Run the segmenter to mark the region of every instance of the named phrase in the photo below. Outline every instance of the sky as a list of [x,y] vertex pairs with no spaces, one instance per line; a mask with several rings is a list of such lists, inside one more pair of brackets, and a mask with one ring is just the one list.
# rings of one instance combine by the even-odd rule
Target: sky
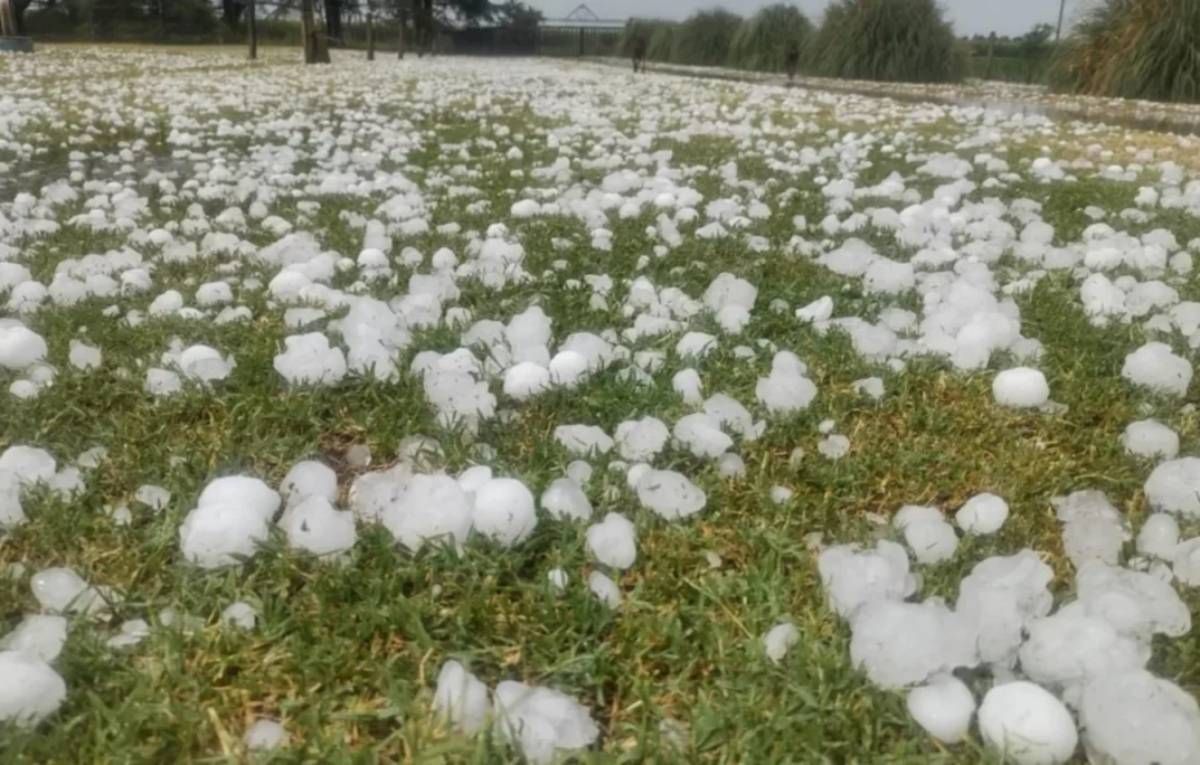
[[[993,31],[1000,35],[1021,35],[1038,23],[1056,23],[1059,4],[1058,0],[940,0],[959,35],[987,34]],[[587,0],[587,5],[600,17],[606,19],[623,19],[633,16],[682,19],[695,11],[719,6],[742,15],[750,15],[759,8],[778,0]],[[581,0],[525,0],[532,6],[541,10],[547,18],[567,16]],[[798,6],[814,21],[818,20],[829,0],[794,0],[794,4]],[[1083,5],[1089,0],[1067,0],[1067,17],[1074,15],[1072,9]]]

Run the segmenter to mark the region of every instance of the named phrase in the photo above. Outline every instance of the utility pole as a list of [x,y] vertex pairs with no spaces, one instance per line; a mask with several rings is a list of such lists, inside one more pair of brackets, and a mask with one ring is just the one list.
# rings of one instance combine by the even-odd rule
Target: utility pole
[[1055,41],[1057,45],[1060,42],[1065,10],[1066,0],[1060,0],[1060,8],[1057,23]]

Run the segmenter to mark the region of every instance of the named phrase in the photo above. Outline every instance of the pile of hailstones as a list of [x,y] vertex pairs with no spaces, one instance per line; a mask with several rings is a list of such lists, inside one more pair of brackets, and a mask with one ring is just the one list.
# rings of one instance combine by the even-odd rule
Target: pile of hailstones
[[[462,549],[473,533],[507,549],[527,539],[538,523],[537,504],[551,518],[567,521],[591,521],[594,510],[583,488],[591,479],[592,467],[580,458],[544,490],[539,503],[521,480],[496,476],[485,466],[470,467],[457,476],[426,470],[434,442],[415,436],[401,445],[401,461],[387,469],[361,473],[348,489],[348,509],[338,509],[339,486],[336,472],[318,461],[303,461],[293,466],[277,490],[251,476],[228,476],[209,481],[179,527],[181,551],[187,562],[208,570],[238,564],[254,555],[276,525],[290,548],[320,556],[339,556],[356,544],[358,522],[380,523],[411,553],[433,543]],[[55,712],[67,696],[65,683],[51,665],[66,639],[67,615],[100,616],[119,596],[107,588],[91,586],[70,568],[54,568],[35,572],[30,585],[45,614],[29,615],[0,645],[0,719],[33,725]],[[453,660],[443,667],[436,694],[436,705],[461,732],[475,733],[489,720],[533,762],[550,761],[558,750],[578,749],[594,743],[599,730],[584,707],[557,690],[509,681],[500,683],[493,692]],[[586,529],[586,550],[599,566],[588,575],[587,586],[598,599],[614,609],[622,602],[620,587],[603,571],[620,571],[633,566],[637,556],[635,525],[621,513],[609,513]],[[624,476],[643,506],[665,519],[679,519],[701,511],[707,502],[704,492],[680,474],[637,465]],[[0,478],[23,476],[0,484],[0,499],[11,498],[14,524],[23,487],[41,483],[73,489],[82,485],[77,467],[56,471],[53,457],[42,450],[18,445],[0,456]],[[647,421],[637,421],[619,431],[621,453],[633,454],[666,442],[666,434]],[[613,439],[568,425],[557,436],[576,451],[613,448]],[[263,719],[250,728],[245,741],[248,748],[270,748],[287,739],[277,721]],[[151,633],[147,621],[136,619],[123,623],[109,643],[114,648],[132,646]],[[239,601],[224,609],[222,622],[252,629],[258,616],[250,605]],[[170,499],[160,487],[141,487],[138,500],[160,510]],[[565,570],[549,571],[549,585],[559,591],[567,589],[570,577]],[[183,623],[189,618],[169,611],[159,614],[160,624]],[[594,435],[607,442],[593,447]]]
[[[1181,542],[1179,520],[1200,520],[1200,458],[1181,458],[1160,463],[1144,485],[1153,512],[1136,534],[1136,555],[1121,563],[1125,546],[1133,537],[1125,518],[1101,491],[1087,490],[1054,499],[1065,551],[1075,568],[1074,598],[1054,609],[1051,568],[1031,549],[981,560],[961,582],[953,608],[938,597],[916,600],[921,578],[910,571],[909,551],[896,542],[880,538],[872,548],[843,544],[822,549],[817,562],[830,608],[849,622],[851,660],[878,688],[908,689],[907,706],[912,718],[934,738],[951,745],[967,737],[974,717],[984,744],[1007,762],[1028,765],[1062,764],[1074,756],[1081,737],[1089,761],[1109,765],[1183,765],[1200,762],[1200,707],[1190,693],[1146,670],[1154,635],[1178,638],[1191,632],[1191,613],[1172,585],[1200,586],[1200,536]],[[950,560],[959,540],[955,530],[937,507],[905,506],[891,522],[920,565]],[[1004,499],[983,493],[969,500],[955,515],[956,524],[968,535],[989,535],[999,530],[1009,515]],[[1155,421],[1142,421],[1127,428],[1123,443],[1132,451],[1170,452],[1174,433]],[[777,661],[799,637],[793,625],[781,623],[765,637],[767,653]],[[992,677],[978,707],[972,690],[953,672],[979,668],[974,677]]]

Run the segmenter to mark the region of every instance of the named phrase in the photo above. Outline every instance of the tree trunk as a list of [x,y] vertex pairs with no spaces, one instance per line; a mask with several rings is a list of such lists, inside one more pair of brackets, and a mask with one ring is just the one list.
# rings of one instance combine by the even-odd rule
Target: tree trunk
[[239,22],[245,6],[241,0],[221,0],[221,14],[223,23],[231,30],[235,29]]
[[323,0],[326,30],[328,39],[339,45],[345,45],[342,36],[342,4],[341,0]]
[[406,9],[400,9],[398,16],[399,25],[398,38],[398,59],[403,59],[405,55],[406,35],[406,28],[408,20],[408,14]]
[[8,0],[0,0],[0,36],[16,36],[16,24],[15,15],[11,6]]
[[434,17],[433,0],[419,0],[420,6],[418,10],[419,19],[418,50],[420,55],[427,53],[432,55],[434,46]]
[[373,24],[373,13],[368,11],[366,19],[367,53],[367,61],[375,61],[375,48]]
[[328,47],[324,36],[317,27],[314,15],[314,0],[302,0],[301,11],[301,22],[304,50],[304,59],[306,64],[321,63],[330,63]]
[[257,38],[256,15],[256,0],[248,0],[248,5],[246,10],[247,14],[248,60],[256,60],[257,56]]
[[11,15],[10,21],[14,30],[13,34],[17,36],[26,36],[25,17],[25,12],[33,0],[11,0],[9,8]]

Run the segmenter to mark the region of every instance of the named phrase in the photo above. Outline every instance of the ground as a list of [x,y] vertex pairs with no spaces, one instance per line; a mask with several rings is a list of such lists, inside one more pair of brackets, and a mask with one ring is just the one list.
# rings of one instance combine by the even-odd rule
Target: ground
[[[433,687],[444,660],[458,658],[490,686],[508,678],[559,688],[589,709],[601,734],[585,761],[842,762],[981,762],[982,744],[940,745],[908,718],[903,694],[875,688],[849,658],[849,628],[827,608],[814,558],[820,545],[895,537],[886,519],[904,504],[936,505],[949,512],[983,490],[1007,499],[1012,517],[996,537],[964,537],[952,560],[922,567],[923,595],[954,597],[958,581],[983,557],[1034,547],[1055,568],[1055,595],[1069,599],[1074,575],[1050,498],[1084,488],[1102,489],[1136,527],[1149,511],[1142,486],[1154,463],[1124,452],[1120,435],[1131,421],[1154,417],[1178,432],[1184,455],[1200,446],[1195,384],[1182,398],[1139,388],[1120,376],[1126,354],[1155,338],[1193,359],[1196,337],[1146,326],[1156,312],[1090,317],[1079,295],[1089,205],[1119,232],[1170,231],[1181,253],[1200,240],[1200,203],[1135,205],[1141,186],[1166,189],[1160,163],[1196,156],[1194,138],[772,86],[629,73],[565,61],[335,59],[332,67],[300,67],[296,50],[267,50],[260,63],[242,61],[240,50],[58,47],[0,62],[0,254],[49,286],[68,260],[130,248],[153,277],[148,291],[50,298],[37,310],[4,309],[45,339],[55,379],[30,398],[0,396],[0,445],[40,446],[66,465],[95,445],[108,453],[71,497],[36,488],[23,499],[29,521],[0,536],[0,635],[38,608],[28,577],[47,566],[68,566],[113,594],[106,619],[73,618],[57,668],[68,688],[64,706],[37,728],[0,728],[0,751],[9,762],[175,761],[243,757],[242,734],[257,717],[279,718],[292,739],[279,760],[507,761],[518,756],[497,736],[459,737],[432,710]],[[318,458],[338,470],[342,504],[357,473],[347,450],[365,443],[378,470],[397,461],[403,439],[424,434],[441,444],[434,466],[455,474],[476,463],[524,481],[536,496],[574,460],[553,438],[557,425],[587,422],[613,434],[620,422],[653,414],[669,426],[692,409],[671,388],[674,373],[696,366],[707,394],[727,392],[768,425],[759,439],[736,439],[745,477],[721,478],[714,463],[671,444],[654,464],[682,472],[708,493],[703,512],[671,523],[643,508],[610,457],[596,458],[588,493],[597,515],[619,511],[637,523],[637,564],[613,575],[625,600],[612,610],[587,590],[586,524],[541,518],[532,536],[511,550],[474,537],[461,552],[431,546],[411,555],[382,526],[360,523],[357,544],[332,560],[291,550],[278,532],[245,564],[206,571],[184,560],[178,527],[213,477],[246,473],[276,486],[296,461]],[[837,275],[817,257],[854,236],[898,262],[918,254],[887,227],[821,228],[828,215],[925,203],[961,176],[972,183],[965,200],[997,199],[1010,230],[989,262],[996,296],[1018,306],[1020,334],[1043,344],[1036,359],[1060,408],[1015,410],[997,406],[991,389],[996,370],[1018,365],[1010,348],[998,347],[980,369],[959,369],[943,354],[863,353],[847,331],[800,321],[793,311],[829,294],[837,316],[877,322],[886,308],[927,311],[922,288],[872,292],[857,275]],[[381,178],[405,177],[422,200],[389,225],[391,277],[368,281],[354,264],[322,280],[331,289],[393,300],[444,246],[468,262],[495,223],[523,247],[522,276],[495,286],[465,275],[432,323],[412,322],[392,380],[353,372],[331,385],[291,385],[272,367],[287,335],[333,329],[323,317],[300,329],[285,325],[286,299],[267,289],[281,267],[250,255],[282,238],[248,209],[254,200],[337,255],[357,259],[365,241],[360,224],[402,188]],[[439,313],[454,304],[503,323],[535,304],[554,321],[550,352],[572,332],[627,331],[635,319],[625,297],[637,276],[699,300],[723,271],[745,278],[759,291],[748,325],[730,335],[703,309],[662,335],[621,340],[633,351],[662,351],[640,384],[619,361],[580,384],[515,402],[491,379],[499,410],[474,432],[444,427],[410,365],[418,350],[455,351],[461,336]],[[226,379],[159,397],[146,390],[147,369],[164,366],[173,339],[212,346],[236,362]],[[819,393],[804,411],[772,416],[755,397],[777,349],[797,353]],[[172,288],[192,307],[197,286],[225,278],[252,320],[216,324],[217,307],[145,316],[152,301]],[[1200,648],[1194,638],[1158,639],[1149,668],[1195,694],[1200,688]],[[1014,254],[1025,223],[1016,199],[1032,200],[1053,229],[1052,246],[1079,255],[1064,268]],[[665,244],[655,197],[688,186],[704,197],[677,244]],[[38,218],[56,223],[37,233],[9,228],[23,202],[62,178],[79,193]],[[180,255],[145,236],[157,228],[199,245],[207,231],[228,230],[245,248]],[[1118,268],[1111,273],[1167,280],[1181,301],[1200,300],[1195,271]],[[862,191],[897,173],[909,195],[858,194],[840,208],[826,183],[847,177]],[[801,639],[778,665],[766,659],[760,637],[785,619],[797,625]],[[687,330],[711,332],[717,343],[701,361],[680,359],[675,345]],[[151,623],[150,636],[127,650],[108,646],[117,624],[136,617]],[[242,632],[220,623],[222,609],[241,599],[260,612],[256,628]],[[833,461],[817,451],[824,419],[850,440],[849,454]],[[67,360],[72,339],[101,348],[100,368],[81,371]],[[157,513],[132,501],[140,485],[165,486],[172,500]],[[966,159],[965,172],[937,177],[919,168],[941,153]],[[878,402],[858,394],[854,381],[880,376],[886,392]],[[945,243],[957,248],[981,238],[960,219]],[[524,218],[511,210],[523,198],[559,205]],[[595,302],[586,275],[613,278],[607,300]],[[1033,170],[1039,156],[1060,162],[1063,178]],[[563,594],[546,584],[556,566],[571,577]],[[215,220],[232,205],[248,213],[241,224]],[[705,209],[716,199],[734,200],[732,215]],[[715,215],[724,236],[695,235]],[[120,212],[123,187],[145,202]],[[162,625],[164,608],[195,618]],[[124,504],[132,514],[124,526],[109,511]],[[780,485],[794,492],[780,504],[770,494]],[[1200,594],[1179,588],[1194,613]],[[4,370],[4,386],[30,373]]]

